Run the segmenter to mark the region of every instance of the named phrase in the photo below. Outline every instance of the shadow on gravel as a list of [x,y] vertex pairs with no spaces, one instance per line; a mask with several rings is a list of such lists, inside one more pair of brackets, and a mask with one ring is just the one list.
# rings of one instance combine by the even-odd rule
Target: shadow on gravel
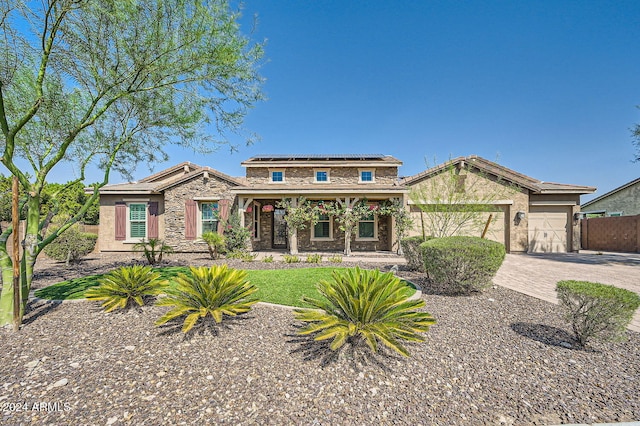
[[25,313],[22,324],[25,325],[32,323],[41,317],[47,314],[56,310],[62,303],[61,301],[47,300],[31,300],[27,302]]
[[512,330],[524,337],[537,341],[550,346],[556,346],[572,350],[586,350],[576,342],[574,336],[565,330],[556,327],[540,324],[518,322],[511,324]]
[[335,351],[330,348],[330,339],[322,341],[315,341],[313,335],[298,335],[296,331],[304,327],[300,325],[291,325],[295,332],[284,334],[286,342],[298,346],[291,350],[290,354],[301,353],[304,361],[319,361],[322,368],[343,360],[351,364],[355,371],[360,371],[364,365],[374,365],[387,372],[391,371],[388,366],[391,361],[395,362],[402,358],[402,357],[390,353],[383,347],[378,347],[378,352],[374,354],[371,350],[364,342],[354,344],[347,343]]
[[235,326],[245,327],[244,322],[256,318],[247,313],[234,316],[224,316],[222,323],[216,323],[212,317],[208,316],[204,319],[200,319],[187,333],[183,333],[182,329],[185,317],[180,317],[170,321],[162,325],[158,326],[159,331],[157,336],[166,336],[183,334],[184,340],[188,341],[197,336],[209,335],[213,336],[217,336],[224,330],[228,330],[233,331]]

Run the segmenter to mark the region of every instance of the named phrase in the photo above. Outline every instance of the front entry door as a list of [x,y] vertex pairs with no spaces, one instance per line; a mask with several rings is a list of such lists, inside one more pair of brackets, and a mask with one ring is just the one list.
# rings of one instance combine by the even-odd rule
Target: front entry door
[[277,249],[287,249],[287,230],[286,223],[284,219],[285,211],[284,209],[275,209],[273,213],[273,225],[272,248]]

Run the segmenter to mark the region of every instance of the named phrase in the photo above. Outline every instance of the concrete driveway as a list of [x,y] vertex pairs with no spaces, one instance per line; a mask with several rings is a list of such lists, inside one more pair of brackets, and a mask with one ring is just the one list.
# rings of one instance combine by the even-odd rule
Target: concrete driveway
[[[582,280],[603,283],[630,290],[640,294],[640,254],[612,253],[599,254],[596,252],[584,251],[579,253],[527,254],[507,254],[504,262],[493,281],[496,284],[549,302],[558,303],[555,290],[556,282],[563,280]],[[636,313],[629,329],[640,333],[640,308]]]

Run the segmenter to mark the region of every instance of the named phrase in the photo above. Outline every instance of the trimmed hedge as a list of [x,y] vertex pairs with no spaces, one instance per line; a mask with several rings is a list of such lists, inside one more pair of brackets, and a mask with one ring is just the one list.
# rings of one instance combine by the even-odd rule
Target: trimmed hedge
[[49,257],[58,261],[64,261],[68,264],[71,262],[76,262],[80,259],[93,251],[97,241],[98,235],[90,233],[82,233],[77,225],[73,225],[65,231],[44,248],[44,253]]
[[618,340],[623,338],[626,328],[632,320],[634,312],[640,307],[640,296],[631,291],[604,284],[584,281],[567,280],[558,282],[556,286],[557,295],[564,313],[564,317],[571,325],[577,341],[581,346],[585,346],[590,339],[594,338],[602,340]]
[[433,237],[414,236],[405,238],[400,241],[403,255],[407,261],[407,267],[411,270],[416,271],[425,272],[423,255],[420,248],[421,244],[433,238]]
[[448,293],[455,294],[466,294],[477,291],[481,291],[491,285],[491,281],[500,267],[506,255],[504,244],[477,237],[454,236],[434,239],[424,242],[420,246],[424,259],[424,264],[431,280],[436,283],[443,285]]

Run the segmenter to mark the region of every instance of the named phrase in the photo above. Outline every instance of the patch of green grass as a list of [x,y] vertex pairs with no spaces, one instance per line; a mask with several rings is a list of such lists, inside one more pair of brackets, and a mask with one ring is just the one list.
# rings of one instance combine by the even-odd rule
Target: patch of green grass
[[[347,268],[301,268],[299,269],[265,270],[247,270],[248,280],[260,290],[254,295],[264,302],[299,307],[310,307],[300,301],[303,296],[314,298],[321,297],[316,288],[317,281],[330,279],[333,271]],[[35,296],[45,299],[64,300],[80,299],[84,298],[84,291],[99,284],[98,280],[104,275],[100,274],[74,279],[55,284],[36,291]],[[187,267],[165,267],[153,269],[161,274],[161,278],[169,281],[173,285],[173,280],[180,272],[185,273],[189,271]]]

